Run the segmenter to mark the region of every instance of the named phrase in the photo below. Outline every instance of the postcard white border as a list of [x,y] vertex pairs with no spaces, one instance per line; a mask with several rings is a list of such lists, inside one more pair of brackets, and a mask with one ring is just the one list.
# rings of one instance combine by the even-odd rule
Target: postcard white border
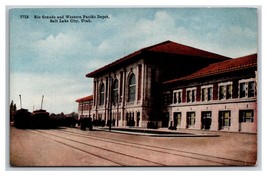
[[[5,130],[6,121],[7,109],[6,105],[7,85],[6,86],[8,75],[6,69],[6,62],[5,58],[7,57],[7,51],[6,47],[8,38],[6,34],[7,25],[8,23],[5,18],[6,12],[6,6],[10,5],[21,6],[35,5],[30,7],[44,7],[40,5],[44,5],[47,7],[55,7],[53,6],[62,7],[103,7],[103,5],[106,7],[128,7],[132,5],[139,7],[143,6],[148,7],[154,7],[158,6],[162,7],[181,6],[207,6],[235,6],[250,7],[255,5],[260,5],[262,14],[259,27],[259,55],[262,59],[259,66],[261,70],[261,76],[260,78],[262,82],[260,94],[261,96],[261,103],[259,103],[260,113],[262,117],[266,117],[266,108],[262,107],[267,107],[265,102],[267,94],[262,91],[267,89],[264,83],[265,83],[264,75],[266,75],[264,67],[266,63],[265,59],[266,51],[260,49],[265,48],[266,38],[264,31],[266,31],[266,16],[267,8],[263,1],[256,0],[254,1],[240,1],[228,0],[212,2],[206,0],[198,1],[198,4],[194,4],[195,2],[191,0],[183,1],[178,1],[171,3],[165,5],[166,1],[162,2],[163,1],[154,0],[152,4],[148,4],[142,1],[137,0],[133,1],[130,0],[126,2],[116,1],[100,1],[94,1],[89,3],[88,1],[76,0],[75,3],[71,3],[63,1],[60,3],[52,0],[40,1],[37,3],[33,1],[28,1],[10,0],[12,1],[3,0],[1,3],[1,26],[6,26],[1,28],[2,39],[7,39],[5,40],[1,40],[1,44],[2,52],[2,57],[0,65],[1,75],[0,73],[1,83],[1,117],[2,121],[0,128],[2,130],[1,137],[3,143],[7,142],[6,138],[8,137]],[[239,172],[229,173],[228,174],[256,175],[265,175],[266,173],[266,163],[266,152],[263,150],[260,154],[262,161],[260,170],[249,172],[244,168],[190,168],[186,169],[178,168],[166,168],[158,169],[164,171],[169,170],[176,173],[167,173],[170,174],[178,174],[175,172],[179,171],[179,174],[196,174],[195,171],[202,171],[197,173],[198,174],[213,175],[224,175],[227,173],[221,172],[222,170],[231,171],[237,171]],[[262,134],[259,130],[259,138],[262,149],[267,148],[266,143],[266,130],[265,125],[262,125]],[[8,164],[5,157],[1,157],[1,173],[8,175],[19,174],[16,172],[6,171],[6,164]],[[111,174],[121,175],[137,174],[135,173],[131,173],[117,172],[118,169],[114,169],[110,168],[109,171],[114,171],[116,172]],[[2,144],[1,147],[2,156],[6,156],[6,144]],[[157,167],[148,169],[141,169],[142,173],[149,174],[144,171],[158,171]],[[23,174],[31,175],[42,174],[43,170],[42,168],[40,173],[32,172],[24,172]],[[68,175],[73,175],[74,173],[69,171],[69,169],[64,169],[68,171],[63,171],[63,174]],[[95,171],[89,174],[99,174],[99,169],[88,169]],[[267,125],[266,118],[262,118],[261,123]],[[78,172],[82,175],[89,173]],[[60,174],[56,172],[51,172],[54,174]],[[52,171],[53,169],[47,169]],[[135,170],[130,168],[129,170]],[[106,171],[104,174],[108,174]]]

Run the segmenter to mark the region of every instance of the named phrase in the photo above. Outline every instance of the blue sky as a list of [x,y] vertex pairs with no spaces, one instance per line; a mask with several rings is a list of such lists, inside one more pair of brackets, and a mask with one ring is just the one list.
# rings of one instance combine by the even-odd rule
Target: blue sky
[[[258,35],[258,17],[257,10],[252,8],[157,8],[125,9],[121,8],[117,9],[100,8],[76,9],[59,9],[55,8],[47,9],[35,8],[37,9],[11,9],[9,13],[9,32],[10,40],[9,44],[10,68],[10,100],[14,100],[19,108],[19,94],[21,94],[23,99],[22,106],[30,110],[40,108],[42,95],[45,95],[43,108],[50,112],[58,113],[62,112],[69,113],[73,111],[77,111],[77,104],[75,100],[81,97],[92,94],[92,79],[84,77],[86,74],[113,61],[142,48],[168,40],[187,45],[234,58],[258,52],[257,51]],[[42,16],[81,15],[108,15],[109,19],[91,19],[91,23],[51,23],[46,19],[34,19],[34,15]],[[21,19],[19,15],[28,15],[29,19]]]

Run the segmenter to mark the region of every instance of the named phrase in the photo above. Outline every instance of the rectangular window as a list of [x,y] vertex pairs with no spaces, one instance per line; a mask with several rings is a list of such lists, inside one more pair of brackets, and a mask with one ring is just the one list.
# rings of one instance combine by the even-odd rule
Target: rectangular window
[[203,88],[201,90],[201,100],[204,101],[206,100],[206,90],[207,89]]
[[201,100],[204,101],[208,101],[212,100],[213,96],[213,88],[211,87],[205,87],[201,89]]
[[195,102],[195,92],[197,91],[193,90],[192,91],[192,102]]
[[219,123],[222,128],[225,127],[230,127],[231,125],[231,111],[219,111],[219,115],[220,121]]
[[232,85],[227,85],[226,88],[226,99],[228,99],[232,98]]
[[255,82],[254,81],[250,81],[249,83],[248,81],[248,97],[255,97]]
[[182,92],[180,92],[182,91],[178,92],[178,103],[181,103],[182,101]]
[[240,83],[239,86],[239,91],[240,89],[239,96],[241,98],[242,98],[246,96],[246,84],[244,83]]
[[186,93],[186,98],[187,102],[195,102],[196,100],[196,89],[189,89],[191,90],[187,90]]
[[189,91],[191,90],[187,91],[187,102],[191,102],[191,91]]
[[227,99],[231,99],[232,97],[232,91],[233,93],[232,84],[234,83],[230,82],[225,82],[227,83],[221,83],[219,86],[219,100]]
[[239,113],[239,121],[240,123],[253,122],[254,120],[254,111],[252,110],[240,110]]
[[212,94],[213,96],[212,87],[209,87],[208,90],[208,101],[212,100]]
[[[103,83],[101,83],[100,86],[100,95],[99,99],[100,97],[99,104],[99,105],[103,105],[104,103],[104,101],[105,97],[104,99],[105,93],[105,88]],[[107,87],[107,86],[106,85],[106,87]]]
[[177,102],[177,92],[174,92],[173,97],[173,103],[176,104]]
[[224,99],[225,97],[224,90],[224,86],[219,86],[219,99]]
[[187,112],[187,123],[188,121],[187,125],[189,126],[191,126],[195,125],[195,112]]
[[163,98],[164,105],[169,105],[170,103],[170,94],[168,93],[164,93],[163,96],[164,100]]

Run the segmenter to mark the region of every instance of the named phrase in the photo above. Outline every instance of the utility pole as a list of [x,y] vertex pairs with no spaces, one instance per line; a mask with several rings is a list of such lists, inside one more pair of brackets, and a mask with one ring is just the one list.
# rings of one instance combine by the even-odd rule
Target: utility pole
[[41,108],[42,111],[43,101],[44,95],[42,95]]
[[117,94],[117,99],[116,97],[117,102],[116,100],[117,112],[117,122],[116,120],[117,124],[116,122],[118,128],[119,115],[119,94]]
[[19,95],[20,101],[20,107],[22,110],[22,104],[21,95]]

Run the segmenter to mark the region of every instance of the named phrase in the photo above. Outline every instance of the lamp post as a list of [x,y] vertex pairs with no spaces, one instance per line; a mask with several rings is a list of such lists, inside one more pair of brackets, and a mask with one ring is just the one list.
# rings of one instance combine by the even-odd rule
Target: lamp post
[[109,131],[111,131],[111,127],[112,115],[112,94],[111,96],[112,92],[112,79],[113,78],[109,77],[109,96],[108,100],[109,106]]
[[117,109],[117,124],[116,122],[118,128],[119,116],[119,98],[120,98],[118,94],[117,96],[117,103],[116,101]]
[[112,113],[112,106],[111,99],[110,97],[109,104],[110,108],[109,106],[110,111],[108,112],[110,112],[109,115],[109,131],[111,131],[111,127]]

